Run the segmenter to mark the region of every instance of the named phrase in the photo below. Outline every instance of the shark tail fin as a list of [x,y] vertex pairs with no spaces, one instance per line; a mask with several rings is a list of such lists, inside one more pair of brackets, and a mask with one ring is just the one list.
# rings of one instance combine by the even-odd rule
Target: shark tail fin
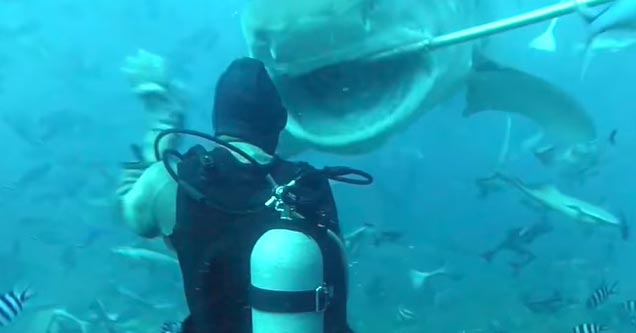
[[446,263],[440,267],[434,270],[429,272],[425,272],[419,271],[415,269],[411,269],[409,273],[410,278],[413,289],[417,290],[421,289],[428,279],[434,276],[447,274]]
[[541,34],[532,40],[529,45],[530,48],[547,52],[556,52],[557,48],[556,38],[555,40],[554,32],[558,19],[559,18],[553,18],[550,22],[548,28]]
[[413,289],[418,290],[422,287],[428,276],[427,274],[414,269],[411,269],[409,272],[410,282],[411,280],[411,285]]

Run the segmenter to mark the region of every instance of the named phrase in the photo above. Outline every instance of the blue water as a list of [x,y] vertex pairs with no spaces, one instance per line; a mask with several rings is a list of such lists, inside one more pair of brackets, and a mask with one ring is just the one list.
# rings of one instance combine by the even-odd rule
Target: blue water
[[[46,323],[53,309],[64,309],[81,320],[92,321],[90,306],[97,298],[122,317],[122,331],[156,332],[164,320],[179,320],[186,314],[178,272],[126,262],[109,251],[120,245],[141,246],[166,251],[161,241],[140,240],[121,223],[112,200],[119,178],[119,163],[133,158],[127,146],[140,140],[146,128],[143,107],[130,91],[126,78],[120,70],[125,58],[141,48],[165,57],[174,74],[187,84],[191,111],[188,127],[209,132],[214,81],[232,59],[247,54],[239,23],[243,1],[135,1],[26,0],[0,2],[0,137],[3,146],[0,183],[9,189],[0,193],[3,231],[0,235],[0,289],[8,290],[19,284],[31,283],[38,293],[31,305],[6,332],[33,332]],[[550,214],[555,231],[539,239],[531,246],[538,259],[516,276],[511,275],[505,254],[489,265],[478,256],[501,240],[508,229],[538,222],[542,216],[524,206],[516,192],[507,191],[479,200],[474,180],[489,174],[495,165],[504,134],[504,113],[486,113],[470,118],[462,118],[463,96],[458,96],[423,117],[372,153],[354,157],[332,156],[311,152],[297,157],[318,164],[344,164],[370,171],[377,180],[371,187],[334,186],[343,229],[346,233],[367,222],[406,234],[401,246],[369,247],[351,265],[351,324],[360,332],[547,332],[566,331],[583,322],[599,322],[617,328],[635,329],[621,320],[619,302],[636,297],[632,266],[635,241],[621,242],[615,230],[583,228],[565,217]],[[519,149],[522,141],[535,133],[532,123],[514,116],[511,149],[518,155],[505,166],[529,182],[557,184],[563,191],[634,219],[636,128],[633,99],[636,68],[634,49],[596,55],[584,81],[579,80],[580,56],[571,46],[583,40],[584,29],[577,16],[561,19],[555,34],[564,47],[556,53],[542,53],[529,49],[526,44],[545,29],[545,23],[494,37],[488,47],[497,60],[549,80],[577,98],[594,118],[600,138],[617,129],[617,145],[604,152],[598,174],[581,185],[566,181]],[[534,315],[518,299],[524,293],[548,294],[554,290],[583,301],[602,280],[619,281],[620,293],[601,309],[593,312],[577,305],[554,314]],[[431,270],[445,264],[463,278],[432,280],[423,291],[412,292],[407,276],[408,269]],[[50,164],[47,173],[17,189],[10,186],[29,169]],[[40,146],[26,141],[30,129],[49,125],[53,134]],[[498,17],[545,4],[527,1],[500,5]],[[169,308],[151,309],[122,295],[121,289],[132,290],[154,304],[175,303]],[[416,313],[417,321],[406,324],[395,322],[398,307],[407,306]],[[103,332],[95,324],[89,332]]]

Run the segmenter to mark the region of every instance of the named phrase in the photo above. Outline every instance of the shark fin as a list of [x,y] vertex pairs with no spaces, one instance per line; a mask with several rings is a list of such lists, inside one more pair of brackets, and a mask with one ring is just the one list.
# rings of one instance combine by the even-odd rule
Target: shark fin
[[421,289],[423,285],[427,282],[429,278],[433,277],[433,276],[446,274],[446,265],[444,265],[430,272],[423,272],[413,269],[410,270],[409,274],[411,282],[413,289],[417,290]]
[[[580,140],[579,135],[584,136],[591,135],[593,123],[583,107],[570,95],[560,87],[542,78],[523,71],[508,67],[501,66],[479,54],[474,63],[474,70],[467,76],[465,97],[466,103],[465,116],[486,111],[498,111],[517,114],[532,121],[544,130],[559,134],[563,132],[563,140],[576,139]],[[570,134],[576,132],[576,137]],[[511,85],[516,88],[511,90]]]
[[548,28],[540,35],[531,41],[529,45],[531,48],[547,52],[556,52],[557,48],[556,40],[554,34],[555,27],[558,20],[558,18],[553,18],[550,22]]
[[422,287],[429,276],[427,273],[424,273],[414,269],[411,269],[409,272],[410,282],[411,280],[411,285],[413,289],[418,290]]
[[576,5],[576,9],[577,11],[580,15],[588,24],[592,22],[606,11],[609,7],[609,6],[603,10],[597,12],[592,9],[588,7],[579,0],[575,0]]

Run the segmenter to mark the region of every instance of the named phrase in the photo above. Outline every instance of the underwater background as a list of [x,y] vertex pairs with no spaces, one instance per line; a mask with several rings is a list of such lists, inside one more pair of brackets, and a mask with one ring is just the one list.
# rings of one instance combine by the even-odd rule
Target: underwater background
[[[172,74],[187,86],[189,117],[187,127],[210,132],[210,115],[215,81],[230,61],[248,53],[240,30],[240,12],[246,1],[155,1],[1,0],[0,5],[0,139],[4,146],[0,172],[0,207],[3,230],[0,234],[0,293],[28,284],[37,292],[22,314],[2,332],[76,332],[48,327],[52,315],[71,323],[86,322],[85,332],[108,332],[98,315],[103,312],[123,332],[158,332],[164,320],[180,320],[187,314],[177,265],[134,262],[113,252],[118,246],[137,246],[168,254],[162,240],[150,241],[135,236],[119,219],[114,195],[119,181],[120,163],[132,159],[128,146],[140,140],[146,129],[143,107],[133,95],[121,69],[125,58],[142,49],[165,57]],[[623,241],[614,229],[587,229],[563,216],[530,210],[513,191],[505,191],[480,199],[475,181],[493,172],[505,135],[506,115],[493,111],[468,118],[462,116],[465,101],[461,94],[422,117],[377,150],[357,157],[308,152],[293,158],[319,165],[347,165],[370,172],[376,179],[371,187],[333,185],[344,234],[367,223],[404,234],[398,245],[367,246],[350,259],[350,322],[357,332],[563,332],[583,323],[601,323],[617,331],[636,330],[621,311],[621,303],[636,298],[633,263],[636,240]],[[511,154],[505,169],[529,182],[556,184],[563,191],[623,215],[628,222],[636,219],[635,186],[636,119],[634,102],[635,48],[596,55],[584,81],[580,80],[581,54],[576,47],[584,41],[584,28],[576,14],[560,18],[556,37],[561,48],[552,54],[530,49],[528,43],[545,30],[545,22],[489,38],[489,56],[552,82],[577,98],[594,118],[600,138],[616,131],[616,144],[603,151],[598,173],[582,182],[573,181],[544,166],[520,148],[524,140],[536,133],[536,126],[519,116],[512,115]],[[488,264],[480,255],[499,243],[509,229],[531,225],[548,218],[555,230],[531,244],[537,259],[515,275],[510,270],[507,254]],[[526,295],[541,298],[556,292],[573,303],[555,311],[532,312],[522,300]],[[492,20],[553,3],[549,1],[490,1],[497,7]],[[587,309],[584,301],[604,282],[618,281],[618,292],[600,309]],[[408,270],[431,271],[441,266],[453,272],[451,279],[434,278],[414,292]],[[414,316],[405,321],[399,310],[406,307]]]

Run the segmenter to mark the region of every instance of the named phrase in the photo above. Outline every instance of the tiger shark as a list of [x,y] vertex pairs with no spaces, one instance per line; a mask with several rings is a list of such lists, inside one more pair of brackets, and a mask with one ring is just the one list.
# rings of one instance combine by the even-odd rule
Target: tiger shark
[[[495,9],[488,6],[488,1],[470,0],[314,0],[300,1],[278,0],[252,0],[241,13],[241,26],[249,55],[264,62],[284,101],[289,115],[286,130],[281,139],[282,156],[308,148],[337,154],[358,154],[372,151],[420,117],[462,91],[463,87],[480,89],[471,94],[477,106],[467,105],[472,113],[494,104],[502,111],[516,112],[574,141],[588,140],[595,135],[590,117],[575,103],[563,103],[568,98],[555,96],[566,94],[538,77],[520,71],[505,70],[506,66],[493,66],[484,55],[483,41],[471,41],[430,51],[419,46],[423,40],[469,27],[495,18]],[[515,98],[497,102],[511,87],[515,92]],[[562,103],[558,106],[550,106],[550,114],[540,109],[554,101]]]
[[600,226],[608,226],[618,228],[623,239],[627,240],[629,236],[629,228],[624,218],[620,218],[603,208],[566,194],[560,191],[556,186],[549,184],[538,186],[529,186],[519,179],[505,175],[501,173],[494,173],[492,176],[478,180],[478,185],[482,186],[482,189],[488,191],[483,185],[498,182],[502,182],[520,191],[526,198],[531,200],[535,204],[551,211],[557,212],[585,225]]

